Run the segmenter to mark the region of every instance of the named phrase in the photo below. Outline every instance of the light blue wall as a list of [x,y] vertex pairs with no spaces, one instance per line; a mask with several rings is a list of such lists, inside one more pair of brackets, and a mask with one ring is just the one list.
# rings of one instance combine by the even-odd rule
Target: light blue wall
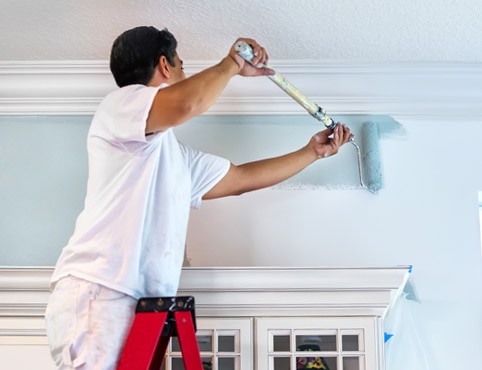
[[91,117],[68,117],[60,116],[38,117],[22,117],[0,116],[0,265],[15,266],[50,266],[54,264],[61,249],[69,238],[74,226],[77,213],[82,209],[85,193],[87,174],[87,160],[85,140]]

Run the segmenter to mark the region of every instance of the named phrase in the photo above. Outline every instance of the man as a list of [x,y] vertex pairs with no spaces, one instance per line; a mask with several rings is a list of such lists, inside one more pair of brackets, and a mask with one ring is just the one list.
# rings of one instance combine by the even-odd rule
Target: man
[[[139,297],[176,296],[183,259],[189,209],[199,207],[201,200],[236,195],[274,185],[292,176],[316,160],[336,153],[341,146],[350,140],[349,128],[339,124],[335,127],[332,138],[330,129],[314,135],[305,147],[286,155],[235,166],[223,158],[200,152],[176,141],[172,128],[206,111],[216,100],[233,76],[258,76],[274,74],[273,70],[253,67],[237,55],[233,47],[220,63],[188,78],[184,75],[182,62],[176,51],[177,41],[171,33],[151,27],[138,27],[125,32],[115,40],[111,52],[110,67],[119,89],[108,95],[101,103],[92,121],[87,140],[89,159],[89,176],[84,210],[78,217],[74,233],[58,260],[52,279],[52,291],[46,313],[47,332],[53,358],[60,369],[115,369],[134,315],[136,303]],[[255,65],[268,63],[268,53],[253,39],[240,39],[253,45]]]

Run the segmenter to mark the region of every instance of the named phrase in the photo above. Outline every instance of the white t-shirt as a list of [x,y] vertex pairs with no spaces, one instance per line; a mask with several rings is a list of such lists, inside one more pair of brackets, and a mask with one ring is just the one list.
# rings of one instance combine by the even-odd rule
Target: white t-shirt
[[154,98],[159,88],[132,85],[117,90],[106,97],[100,105],[93,119],[87,139],[89,158],[89,176],[84,209],[77,219],[74,233],[59,257],[52,279],[52,283],[68,274],[97,283],[137,298],[144,297],[171,296],[176,294],[181,271],[190,208],[199,208],[203,195],[217,183],[229,171],[229,161],[219,157],[197,151],[178,142],[172,129],[145,136],[146,120]]

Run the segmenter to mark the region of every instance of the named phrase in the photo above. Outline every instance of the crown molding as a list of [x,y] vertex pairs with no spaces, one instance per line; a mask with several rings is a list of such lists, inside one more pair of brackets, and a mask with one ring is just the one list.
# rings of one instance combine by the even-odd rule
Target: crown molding
[[[305,95],[325,109],[329,115],[362,114],[386,114],[398,116],[444,118],[482,118],[482,63],[394,63],[294,61],[278,61],[271,64]],[[0,115],[92,115],[102,98],[116,87],[106,61],[43,61],[35,62],[0,62]],[[205,114],[210,115],[238,114],[249,115],[304,114],[304,110],[267,78],[243,78],[236,76],[230,82],[217,101]],[[186,63],[186,75],[191,75],[211,66],[213,62],[194,62]]]
[[[196,312],[198,316],[230,317],[235,316],[308,316],[312,315],[333,316],[369,316],[384,317],[401,294],[408,280],[411,270],[410,265],[396,267],[374,267],[274,268],[248,267],[244,268],[188,267],[183,269],[178,295],[193,295],[196,300]],[[49,283],[53,268],[0,268],[0,318],[5,317],[43,317],[49,294]]]

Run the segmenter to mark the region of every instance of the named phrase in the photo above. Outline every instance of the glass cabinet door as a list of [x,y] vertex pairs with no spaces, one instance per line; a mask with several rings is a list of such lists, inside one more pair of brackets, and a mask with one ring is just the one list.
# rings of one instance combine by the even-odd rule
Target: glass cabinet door
[[[196,335],[203,365],[203,370],[252,370],[253,366],[253,347],[252,332],[253,322],[251,318],[239,319],[196,318],[197,328]],[[165,360],[161,370],[185,370],[180,345],[177,337],[172,337],[167,351]]]
[[373,370],[378,368],[376,364],[375,323],[373,318],[348,318],[290,317],[288,318],[256,318],[257,364],[257,369],[280,370],[315,369],[330,370]]

